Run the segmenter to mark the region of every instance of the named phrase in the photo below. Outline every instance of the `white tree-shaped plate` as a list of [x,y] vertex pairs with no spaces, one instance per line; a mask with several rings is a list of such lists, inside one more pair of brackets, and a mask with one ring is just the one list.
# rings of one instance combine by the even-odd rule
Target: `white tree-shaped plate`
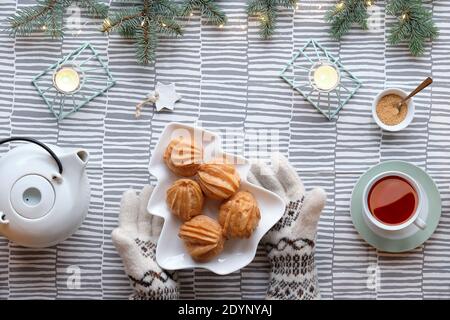
[[[148,203],[148,212],[164,218],[164,223],[156,251],[156,260],[161,267],[168,270],[176,270],[190,268],[203,268],[222,275],[231,273],[244,267],[250,263],[255,256],[258,244],[267,231],[282,217],[285,207],[283,200],[274,193],[249,183],[246,178],[250,168],[250,162],[242,157],[224,153],[221,148],[221,141],[219,136],[203,129],[177,123],[170,123],[164,130],[150,160],[149,172],[157,178],[157,184]],[[204,160],[207,161],[219,157],[226,156],[228,161],[233,161],[241,178],[241,185],[240,190],[245,190],[251,192],[257,200],[261,214],[261,219],[257,228],[249,239],[228,239],[221,254],[208,262],[198,263],[191,258],[178,234],[182,222],[172,214],[166,204],[166,190],[178,179],[183,178],[174,174],[168,169],[163,160],[164,151],[171,140],[180,136],[187,137],[194,137],[197,144],[201,141],[204,151]],[[217,219],[220,202],[206,199],[203,214]]]

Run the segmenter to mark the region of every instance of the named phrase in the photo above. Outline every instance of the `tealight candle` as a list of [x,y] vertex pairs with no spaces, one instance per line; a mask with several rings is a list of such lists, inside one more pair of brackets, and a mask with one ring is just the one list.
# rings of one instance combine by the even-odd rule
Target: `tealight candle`
[[317,88],[318,89],[324,91],[330,91],[337,87],[338,83],[339,85],[340,77],[338,71],[334,65],[328,64],[322,64],[313,70],[313,75],[312,80]]
[[67,66],[61,68],[55,72],[54,77],[54,85],[59,91],[63,93],[68,94],[75,92],[79,88],[80,84],[80,76],[78,72],[72,67]]

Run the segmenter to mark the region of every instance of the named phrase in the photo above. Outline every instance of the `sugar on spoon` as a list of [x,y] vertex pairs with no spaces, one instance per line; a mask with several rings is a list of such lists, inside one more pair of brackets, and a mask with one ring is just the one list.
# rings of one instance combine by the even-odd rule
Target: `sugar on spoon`
[[396,114],[400,113],[401,108],[404,103],[405,103],[414,96],[433,83],[433,82],[432,78],[428,77],[413,91],[406,97],[401,100],[400,102],[394,105],[396,110],[397,110]]

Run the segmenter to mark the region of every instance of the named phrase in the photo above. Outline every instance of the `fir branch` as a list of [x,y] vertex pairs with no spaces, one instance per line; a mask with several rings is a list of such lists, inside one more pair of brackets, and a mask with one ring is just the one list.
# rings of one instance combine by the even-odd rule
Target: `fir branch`
[[353,24],[358,24],[362,29],[367,30],[368,26],[367,19],[369,18],[369,14],[367,12],[367,8],[374,2],[363,0],[341,0],[335,7],[331,9],[327,12],[325,17],[326,21],[331,24],[330,33],[332,37],[338,40],[340,39],[349,31]]
[[9,26],[8,30],[12,36],[21,35],[27,36],[34,32],[43,32],[53,38],[60,38],[64,36],[63,27],[63,16],[66,9],[74,2],[78,3],[81,7],[86,8],[89,13],[97,17],[105,17],[107,14],[108,6],[96,0],[37,0],[37,5],[20,9],[12,16],[8,18]]
[[96,0],[77,0],[79,4],[80,7],[87,9],[88,13],[97,18],[104,18],[108,15],[109,6],[104,3],[100,2]]
[[143,64],[148,64],[155,60],[156,54],[156,50],[158,42],[157,31],[157,26],[152,22],[148,23],[147,21],[143,26],[135,31],[137,51],[137,56],[138,60]]
[[[172,0],[153,0],[152,3],[151,10],[154,14],[167,17],[168,18],[175,18],[179,16],[180,16],[180,11],[181,13],[179,6],[175,4]],[[146,0],[144,0],[145,3]]]
[[425,44],[428,40],[433,41],[438,37],[439,33],[437,28],[432,19],[432,14],[429,10],[425,8],[420,0],[391,0],[386,7],[386,11],[390,14],[397,17],[397,21],[391,28],[388,40],[391,45],[396,45],[403,42],[408,42],[410,52],[415,56],[419,56],[423,54],[425,49]]
[[131,26],[124,24],[118,29],[118,33],[124,38],[129,39],[134,39],[134,38],[136,34],[136,28],[135,26]]
[[247,15],[257,17],[260,21],[260,36],[264,39],[269,39],[273,34],[275,30],[278,10],[278,6],[289,8],[296,8],[298,0],[249,0],[247,7]]
[[192,12],[197,10],[200,11],[201,15],[206,17],[207,21],[212,24],[219,26],[225,25],[227,21],[227,18],[225,14],[215,2],[215,0],[185,0],[182,7],[181,16],[187,16],[192,14]]
[[138,27],[139,23],[141,23],[141,18],[144,17],[142,10],[142,8],[136,7],[137,8],[123,9],[119,12],[115,12],[104,20],[102,26],[101,31],[108,33],[116,29]]
[[26,36],[38,30],[40,31],[49,32],[47,27],[45,23],[49,20],[49,15],[54,15],[59,12],[55,9],[60,6],[57,0],[39,0],[37,5],[30,7],[20,9],[12,16],[8,18],[10,34],[14,36],[19,35],[24,35]]
[[171,19],[160,19],[158,22],[157,32],[168,35],[173,36],[180,36],[184,33],[183,32],[181,25],[176,21]]
[[53,38],[59,38],[63,37],[63,20],[64,8],[62,7],[55,7],[53,13],[48,15],[47,19],[44,23],[42,28],[45,34],[49,35]]
[[136,46],[136,53],[138,62],[142,64],[149,64],[155,60],[158,41],[158,36],[163,35],[177,36],[183,33],[182,28],[176,20],[180,12],[179,7],[172,0],[141,0],[141,3],[131,3],[129,8],[123,8],[112,13],[103,21],[102,32],[111,32],[117,30],[122,37],[134,39]]

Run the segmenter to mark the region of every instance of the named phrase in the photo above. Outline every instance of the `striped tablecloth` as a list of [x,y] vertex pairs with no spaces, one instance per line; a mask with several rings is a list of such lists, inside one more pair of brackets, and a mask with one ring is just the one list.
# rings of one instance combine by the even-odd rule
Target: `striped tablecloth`
[[[23,248],[0,238],[0,298],[126,298],[131,290],[109,235],[117,223],[119,202],[122,192],[129,188],[140,188],[151,180],[147,168],[149,158],[163,128],[169,122],[197,123],[211,130],[235,129],[235,135],[225,141],[227,151],[250,155],[254,150],[254,133],[262,129],[278,133],[279,141],[270,142],[264,155],[277,150],[288,156],[308,187],[320,186],[326,189],[329,198],[320,222],[316,252],[322,298],[450,298],[450,110],[449,103],[450,77],[450,1],[425,1],[432,9],[441,34],[421,58],[411,58],[405,46],[393,47],[386,44],[387,28],[394,18],[384,15],[384,1],[377,1],[381,11],[381,26],[370,32],[354,29],[340,43],[331,39],[322,15],[335,1],[303,1],[296,12],[285,10],[280,13],[277,32],[272,41],[260,41],[254,21],[247,24],[244,1],[220,1],[229,16],[229,24],[222,29],[206,25],[196,16],[191,17],[182,39],[161,39],[155,65],[144,67],[136,64],[133,44],[115,34],[105,36],[98,32],[101,21],[88,18],[82,13],[82,27],[67,30],[65,40],[51,40],[40,35],[11,39],[5,31],[0,34],[0,137],[28,136],[62,146],[84,146],[91,154],[88,172],[92,187],[91,206],[85,222],[73,237],[55,247],[37,250]],[[408,253],[390,254],[379,252],[365,243],[352,226],[349,210],[349,201],[352,188],[359,176],[374,164],[391,159],[399,159],[411,162],[427,170],[439,186],[443,202],[442,218],[437,231],[425,244]],[[79,112],[59,123],[52,116],[30,83],[33,76],[87,40],[100,51],[118,82],[106,95],[97,98]],[[320,42],[362,80],[365,85],[341,112],[337,121],[329,122],[315,110],[278,77],[279,70],[310,37]],[[183,297],[192,298],[255,298],[263,295],[267,278],[265,253],[261,249],[252,265],[225,278],[201,270],[181,272]],[[373,97],[383,88],[394,86],[408,90],[431,73],[435,81],[434,85],[416,98],[417,115],[414,122],[407,130],[394,134],[381,132],[372,120],[370,109]],[[134,119],[135,104],[154,88],[157,81],[175,82],[183,98],[174,111],[157,113],[151,108],[145,108],[141,119]],[[34,0],[0,0],[0,20],[5,18]],[[381,281],[378,286],[367,285],[373,268],[380,270]],[[81,274],[81,287],[71,285],[71,274]],[[7,152],[7,146],[1,146],[1,153]]]

